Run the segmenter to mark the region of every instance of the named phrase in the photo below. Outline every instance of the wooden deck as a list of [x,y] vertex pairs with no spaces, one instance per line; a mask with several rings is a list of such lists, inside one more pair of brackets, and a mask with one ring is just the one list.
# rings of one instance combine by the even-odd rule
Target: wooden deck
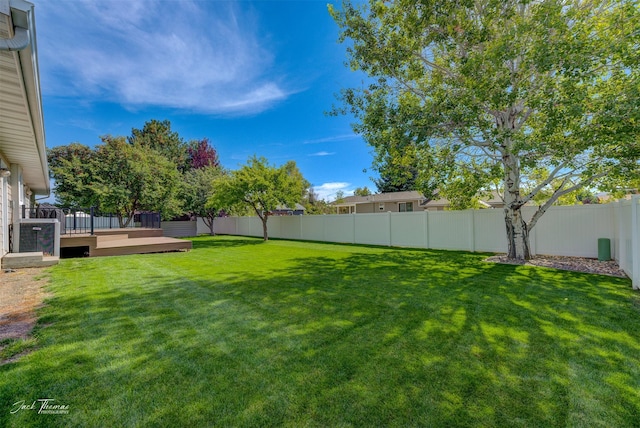
[[95,230],[94,235],[86,234],[65,235],[60,238],[60,249],[79,247],[88,248],[88,257],[139,254],[178,251],[186,251],[192,248],[191,241],[173,238],[164,237],[162,229],[111,229]]

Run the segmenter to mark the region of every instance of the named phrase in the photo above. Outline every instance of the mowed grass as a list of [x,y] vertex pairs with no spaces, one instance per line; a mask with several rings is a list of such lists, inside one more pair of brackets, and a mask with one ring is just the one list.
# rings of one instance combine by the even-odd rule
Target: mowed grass
[[[31,426],[248,426],[334,427],[425,426],[622,427],[640,425],[640,299],[628,280],[531,267],[500,265],[481,262],[486,255],[456,252],[397,249],[284,241],[268,241],[237,237],[196,237],[193,252],[66,260],[51,270],[50,290],[54,296],[40,314],[36,350],[17,362],[0,367],[0,426],[20,427]],[[28,409],[11,412],[19,400],[30,402],[47,397],[70,407],[67,415],[42,414]]]

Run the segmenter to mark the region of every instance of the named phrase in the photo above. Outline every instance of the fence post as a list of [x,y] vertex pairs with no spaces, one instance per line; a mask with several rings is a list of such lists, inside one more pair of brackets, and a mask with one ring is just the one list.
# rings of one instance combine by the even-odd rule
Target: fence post
[[392,246],[392,241],[393,243],[392,236],[392,215],[391,211],[387,211],[388,215],[389,231],[389,246]]
[[[93,235],[94,235],[94,206],[90,207],[90,230],[91,228],[90,234]],[[74,218],[75,220],[75,216],[74,214]]]
[[424,211],[425,231],[425,248],[429,249],[430,247],[430,240],[429,219],[429,211],[425,209]]
[[[353,225],[352,228],[352,243],[355,244],[356,242],[356,221],[357,223],[356,217],[356,213],[352,213]],[[325,234],[326,236],[326,223],[325,225]],[[327,241],[329,240],[325,237],[325,241]]]
[[474,209],[469,209],[469,218],[468,216],[469,226],[470,250],[471,252],[475,252],[475,218]]
[[632,239],[631,252],[632,284],[633,289],[640,289],[640,214],[638,207],[640,203],[640,195],[633,195],[631,201],[631,241]]

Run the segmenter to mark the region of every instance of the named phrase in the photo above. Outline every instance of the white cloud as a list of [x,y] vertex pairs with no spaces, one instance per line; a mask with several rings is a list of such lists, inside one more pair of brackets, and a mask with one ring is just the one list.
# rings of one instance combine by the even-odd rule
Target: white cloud
[[346,197],[353,194],[353,189],[350,190],[349,187],[352,183],[344,182],[329,182],[323,184],[319,186],[314,186],[313,190],[318,194],[319,199],[323,199],[327,201],[331,201],[335,200],[337,192],[342,191]]
[[334,153],[336,152],[332,152],[320,151],[321,152],[312,153],[314,154],[309,154],[309,156],[328,156],[336,154]]
[[151,105],[213,113],[257,113],[289,95],[277,79],[269,76],[274,59],[272,53],[260,43],[259,21],[244,7],[232,2],[163,2],[144,0],[96,2],[76,1],[41,2],[37,10],[39,51],[43,88],[54,95],[81,97],[89,96],[135,108]]
[[342,134],[344,135],[340,135],[322,138],[307,140],[302,143],[305,144],[317,144],[321,143],[330,142],[343,141],[352,139],[361,138],[357,135],[355,134]]

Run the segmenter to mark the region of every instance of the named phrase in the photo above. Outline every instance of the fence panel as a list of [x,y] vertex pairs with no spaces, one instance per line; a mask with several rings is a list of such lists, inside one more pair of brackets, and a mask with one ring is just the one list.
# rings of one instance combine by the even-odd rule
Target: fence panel
[[470,209],[466,211],[434,211],[428,212],[428,228],[429,248],[437,249],[460,250],[467,250],[472,251],[472,233],[471,229],[472,225]]
[[503,209],[483,209],[473,211],[473,221],[474,247],[475,251],[485,252],[507,253],[507,238]]
[[302,215],[292,215],[290,216],[280,216],[281,222],[280,238],[287,239],[298,240],[302,239],[301,228],[301,221]]
[[354,224],[354,214],[348,215],[329,215],[323,216],[325,219],[325,225],[323,241],[345,243],[354,243],[354,233],[355,229]]
[[638,194],[632,198],[631,202],[632,224],[631,222],[632,230],[632,260],[631,267],[629,270],[629,275],[632,279],[633,287],[635,289],[640,289],[640,196]]
[[633,267],[632,252],[632,242],[631,223],[632,219],[631,214],[631,201],[625,201],[620,204],[619,213],[620,218],[618,240],[617,246],[619,251],[618,262],[622,269],[631,276]]
[[[556,255],[596,258],[598,257],[598,238],[605,238],[614,239],[613,206],[608,204],[606,205],[576,206],[562,206],[552,207],[542,216],[532,232],[535,236],[535,254]],[[534,207],[528,207],[525,211],[525,219],[529,219],[534,212]]]
[[[237,229],[237,219],[234,217],[218,217],[214,219],[214,234],[225,234],[234,235],[238,234]],[[210,234],[210,230],[208,226],[204,223],[203,219],[199,217],[198,220],[198,234]]]
[[[282,238],[282,230],[281,232],[282,224],[282,216],[269,216],[267,222],[268,236],[275,238]],[[262,222],[256,216],[255,220],[259,222],[260,226],[260,236],[264,235],[262,234]]]
[[616,260],[620,267],[632,280],[633,289],[640,289],[640,196],[634,196],[631,200],[616,202],[617,234],[614,247],[617,249]]
[[426,248],[426,231],[427,211],[422,212],[402,213],[391,213],[390,222],[391,220],[391,245],[401,247]]
[[326,241],[324,230],[325,230],[325,221],[328,216],[326,215],[314,215],[316,216],[302,215],[300,220],[301,222],[301,239],[305,240],[320,241]]
[[[203,234],[210,234],[210,230],[209,228],[204,222],[203,218],[199,217],[197,217],[197,233],[198,235]],[[218,229],[216,229],[221,227],[219,221],[218,223],[218,218],[214,219],[214,229],[215,233],[218,233]]]
[[373,245],[390,245],[391,240],[390,231],[390,213],[372,213],[354,216],[355,223],[354,236],[355,243]]
[[238,217],[238,235],[260,237],[263,237],[262,224],[261,220],[257,217]]

